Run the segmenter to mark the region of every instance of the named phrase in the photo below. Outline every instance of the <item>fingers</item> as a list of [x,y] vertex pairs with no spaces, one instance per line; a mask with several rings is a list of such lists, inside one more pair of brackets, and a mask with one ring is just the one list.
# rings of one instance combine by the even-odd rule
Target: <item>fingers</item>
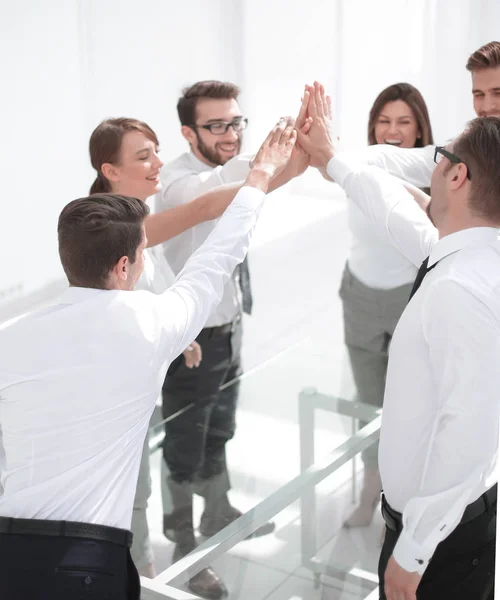
[[[294,146],[297,140],[297,130],[293,128],[288,128],[287,129],[283,137],[285,141],[285,145],[287,146],[290,151]],[[287,133],[289,129],[290,129],[290,133],[287,137]]]
[[296,120],[296,124],[297,128],[301,129],[306,121],[307,114],[310,95],[309,91],[306,89],[303,95],[301,106]]
[[313,121],[311,117],[307,117],[302,127],[299,129],[297,125],[297,129],[303,134],[307,134],[311,128],[311,126]]
[[202,355],[201,346],[197,342],[193,342],[183,353],[185,361],[185,365],[189,368],[198,367],[202,359]]
[[323,99],[323,95],[321,89],[322,85],[318,82],[314,82],[315,96],[316,105],[317,109],[318,116],[319,118],[323,118],[324,114]]
[[273,146],[279,144],[282,135],[286,128],[288,124],[288,120],[282,117],[281,117],[279,121],[272,131],[272,135],[268,145]]
[[300,145],[306,152],[310,154],[314,149],[314,147],[308,135],[306,135],[303,131],[299,130],[297,132],[297,140]]
[[331,97],[328,95],[326,96],[327,114],[330,120],[333,120],[332,103]]
[[309,86],[307,86],[309,93],[309,99],[308,112],[309,114],[313,119],[314,120],[318,118],[318,114],[317,99],[315,89],[315,87]]

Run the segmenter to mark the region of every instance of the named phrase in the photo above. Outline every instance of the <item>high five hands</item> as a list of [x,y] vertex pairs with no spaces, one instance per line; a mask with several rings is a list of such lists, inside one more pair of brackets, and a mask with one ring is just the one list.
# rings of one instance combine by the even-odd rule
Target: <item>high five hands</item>
[[307,120],[308,124],[307,131],[302,130],[298,130],[298,143],[303,150],[309,155],[309,165],[315,167],[322,168],[326,167],[327,163],[334,155],[335,149],[332,131],[332,109],[330,96],[326,95],[322,84],[315,82],[313,86],[306,85],[305,90],[304,97],[308,96],[307,115]]

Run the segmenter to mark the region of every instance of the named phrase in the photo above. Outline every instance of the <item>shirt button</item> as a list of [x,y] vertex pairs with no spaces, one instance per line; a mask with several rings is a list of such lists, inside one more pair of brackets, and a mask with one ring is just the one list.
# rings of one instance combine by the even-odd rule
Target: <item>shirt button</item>
[[86,585],[90,585],[92,582],[92,578],[89,576],[87,576],[84,581]]
[[479,563],[480,562],[478,558],[476,558],[472,560],[472,564],[473,566],[477,566]]

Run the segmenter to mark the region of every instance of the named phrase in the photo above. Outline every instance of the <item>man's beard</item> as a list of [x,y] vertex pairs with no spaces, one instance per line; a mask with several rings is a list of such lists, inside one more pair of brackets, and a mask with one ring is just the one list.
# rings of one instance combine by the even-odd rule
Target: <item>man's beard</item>
[[[230,158],[223,157],[217,149],[217,142],[214,148],[208,147],[202,140],[197,131],[195,131],[197,139],[198,145],[198,150],[203,157],[208,161],[213,164],[218,165],[224,165]],[[236,152],[235,156],[240,153],[242,141],[241,137],[238,137],[237,144]]]

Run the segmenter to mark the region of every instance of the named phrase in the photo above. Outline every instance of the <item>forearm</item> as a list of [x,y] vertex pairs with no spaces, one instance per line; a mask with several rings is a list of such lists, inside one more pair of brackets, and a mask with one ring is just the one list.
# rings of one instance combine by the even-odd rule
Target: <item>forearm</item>
[[163,211],[159,213],[148,216],[145,224],[149,247],[162,243],[203,222],[215,219],[220,217],[232,201],[244,182],[222,185],[209,191],[189,202]]

